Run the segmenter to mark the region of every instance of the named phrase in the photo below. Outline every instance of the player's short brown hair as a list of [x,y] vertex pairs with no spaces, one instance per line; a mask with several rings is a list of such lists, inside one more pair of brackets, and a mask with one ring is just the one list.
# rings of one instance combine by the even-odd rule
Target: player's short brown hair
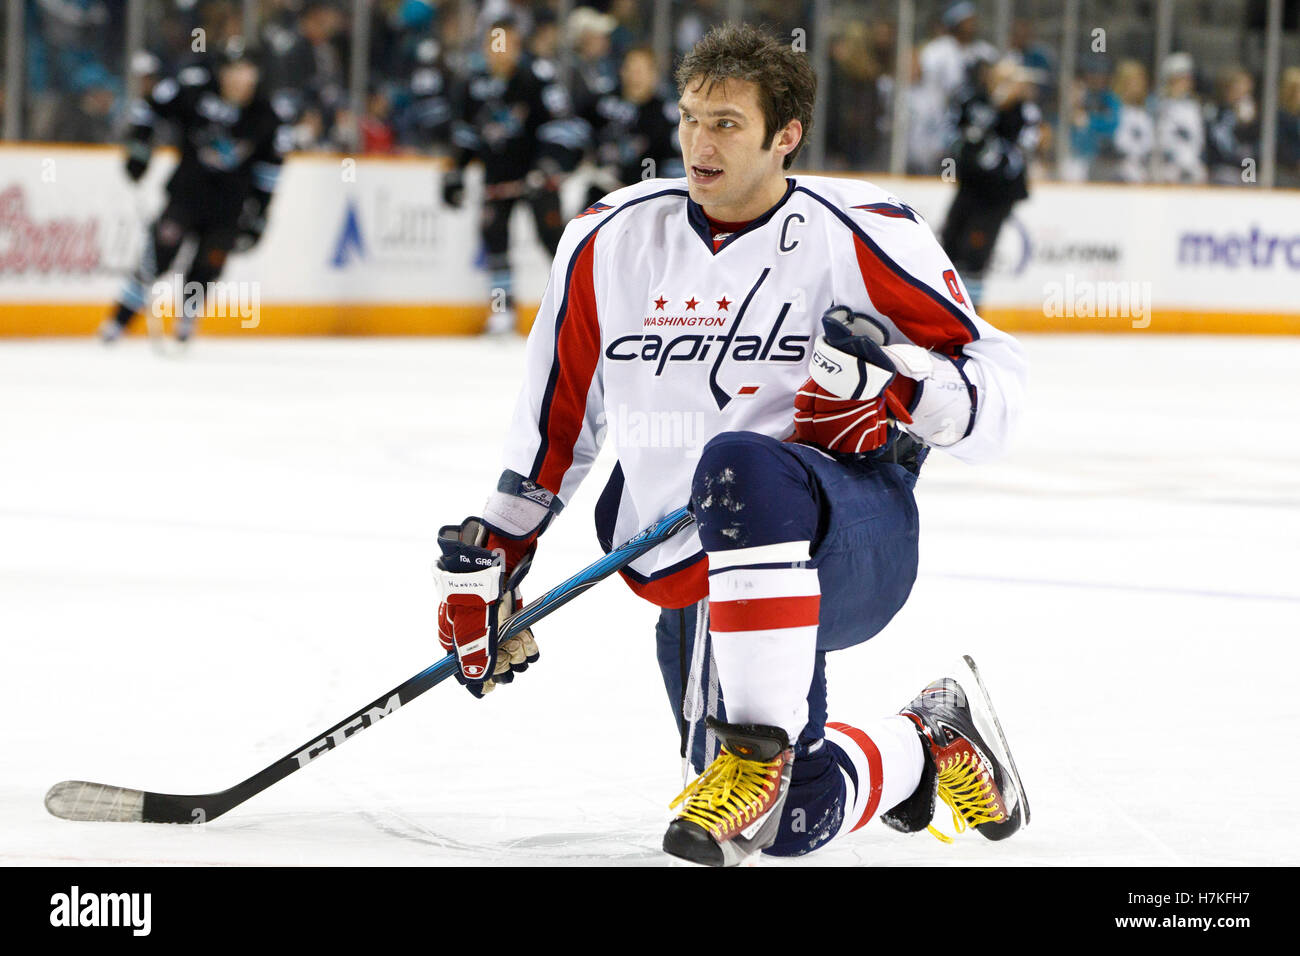
[[812,126],[817,80],[806,54],[794,50],[793,45],[749,24],[726,24],[711,29],[682,60],[675,73],[679,96],[692,83],[698,80],[695,90],[731,79],[750,81],[758,87],[759,103],[764,115],[764,142],[770,145],[777,133],[792,120],[799,119],[803,129],[801,140],[784,159],[784,168],[788,169],[806,141]]

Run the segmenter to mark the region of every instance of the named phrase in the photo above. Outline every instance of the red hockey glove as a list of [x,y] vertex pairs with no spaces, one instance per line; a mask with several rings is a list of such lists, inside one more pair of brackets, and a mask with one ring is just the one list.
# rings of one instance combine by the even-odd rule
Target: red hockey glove
[[912,423],[907,407],[913,398],[915,382],[897,373],[891,360],[875,339],[880,333],[867,317],[841,306],[829,309],[822,317],[824,334],[815,341],[810,365],[811,376],[795,395],[794,437],[833,452],[858,454],[872,451],[886,445],[891,420]]
[[442,554],[434,568],[435,584],[439,599],[438,620],[439,643],[447,653],[456,653],[460,666],[456,676],[474,696],[480,698],[500,684],[508,683],[540,658],[531,630],[526,630],[505,641],[499,641],[499,628],[523,602],[515,586],[522,577],[531,561],[536,534],[523,539],[511,539],[489,530],[480,518],[468,518],[460,525],[441,528],[438,541]]

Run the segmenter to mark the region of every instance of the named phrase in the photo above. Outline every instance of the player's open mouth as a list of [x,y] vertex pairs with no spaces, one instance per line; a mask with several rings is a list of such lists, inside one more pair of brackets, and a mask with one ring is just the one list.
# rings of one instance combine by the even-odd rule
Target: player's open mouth
[[719,168],[695,165],[691,165],[692,180],[699,183],[709,183],[713,182],[723,174],[723,170]]

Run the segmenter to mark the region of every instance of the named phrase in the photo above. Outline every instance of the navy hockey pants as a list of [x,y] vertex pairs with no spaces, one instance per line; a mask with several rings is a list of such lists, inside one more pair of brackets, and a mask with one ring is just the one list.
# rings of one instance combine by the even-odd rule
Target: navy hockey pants
[[[917,572],[918,513],[913,495],[916,473],[893,462],[831,457],[817,449],[747,432],[720,434],[706,445],[695,474],[692,500],[705,550],[756,546],[790,540],[811,540],[811,566],[817,569],[821,595],[816,666],[808,694],[809,720],[799,739],[781,830],[769,854],[798,856],[812,851],[837,832],[843,817],[846,792],[841,767],[855,779],[854,765],[837,745],[824,739],[827,716],[825,653],[862,643],[881,631],[907,600]],[[708,648],[708,600],[681,610],[663,609],[656,628],[658,662],[684,747],[691,738],[691,762],[698,774],[717,754],[717,741],[703,724],[706,714],[725,719],[725,705]],[[724,468],[741,477],[726,508],[706,507],[708,485]]]

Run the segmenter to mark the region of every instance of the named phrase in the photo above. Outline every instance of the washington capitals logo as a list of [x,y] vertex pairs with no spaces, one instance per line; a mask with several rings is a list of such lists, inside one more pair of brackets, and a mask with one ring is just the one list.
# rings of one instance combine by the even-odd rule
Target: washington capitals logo
[[607,360],[618,362],[644,362],[654,364],[654,376],[662,376],[670,363],[701,363],[710,365],[708,385],[719,410],[725,408],[733,398],[753,395],[761,388],[760,384],[743,384],[733,397],[716,380],[724,362],[800,363],[806,361],[811,335],[781,333],[792,304],[785,302],[771,327],[761,334],[739,334],[751,300],[770,272],[770,268],[764,270],[737,309],[733,319],[730,315],[734,302],[725,296],[711,300],[718,310],[702,310],[702,314],[695,314],[696,306],[705,305],[705,300],[694,297],[678,300],[685,306],[680,314],[667,315],[659,311],[671,300],[661,294],[651,302],[657,313],[645,316],[645,327],[681,325],[697,328],[730,327],[719,333],[693,332],[669,337],[649,332],[622,336],[609,343],[604,353]]
[[905,218],[914,222],[918,221],[918,216],[914,209],[903,202],[878,202],[853,206],[854,209],[860,209],[889,218]]
[[608,204],[597,202],[588,207],[582,212],[578,214],[575,218],[580,218],[591,215],[601,213],[613,207]]

